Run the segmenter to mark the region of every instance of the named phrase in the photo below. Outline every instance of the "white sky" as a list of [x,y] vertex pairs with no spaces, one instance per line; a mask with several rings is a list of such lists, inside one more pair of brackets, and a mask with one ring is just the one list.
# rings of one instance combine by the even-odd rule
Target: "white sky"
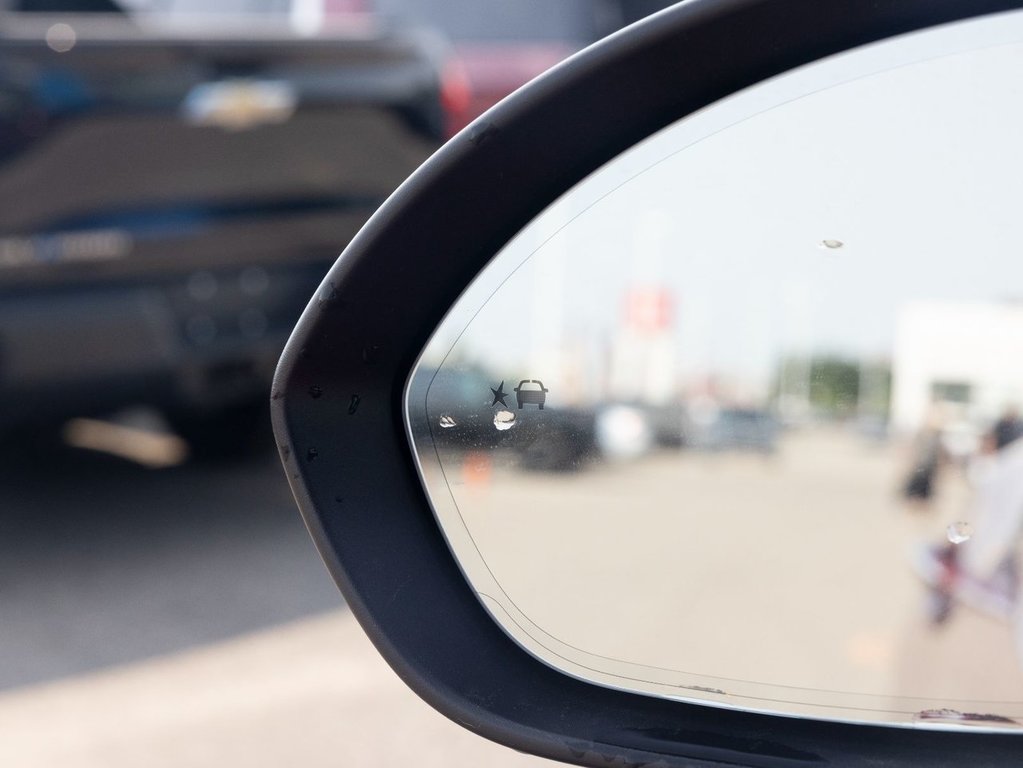
[[[432,355],[448,348],[472,311],[483,306],[457,344],[459,356],[496,367],[558,357],[568,344],[600,345],[620,323],[623,292],[631,286],[662,286],[674,295],[677,304],[676,359],[681,371],[708,369],[761,381],[772,374],[782,354],[811,349],[877,358],[890,354],[898,309],[911,300],[988,301],[1023,297],[1023,53],[1023,20],[1016,13],[927,32],[842,55],[761,84],[671,126],[593,174],[545,212],[499,254],[439,332]],[[834,251],[819,247],[821,239],[840,239],[846,246]],[[525,261],[494,294],[495,286]]]

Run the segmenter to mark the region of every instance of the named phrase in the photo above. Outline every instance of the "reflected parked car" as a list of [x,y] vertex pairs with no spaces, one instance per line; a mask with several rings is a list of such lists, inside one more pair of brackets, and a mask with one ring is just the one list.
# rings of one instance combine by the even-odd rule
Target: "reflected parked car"
[[767,411],[750,408],[725,408],[716,411],[707,418],[691,422],[687,431],[687,446],[696,450],[711,451],[748,451],[766,454],[771,454],[776,450],[779,425],[775,417]]

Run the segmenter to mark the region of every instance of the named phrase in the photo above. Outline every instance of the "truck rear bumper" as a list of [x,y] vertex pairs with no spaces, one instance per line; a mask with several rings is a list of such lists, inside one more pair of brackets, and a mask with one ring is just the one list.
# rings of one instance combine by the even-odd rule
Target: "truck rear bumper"
[[68,285],[59,288],[21,289],[14,295],[0,295],[0,425],[90,413],[140,403],[164,407],[213,409],[267,395],[277,357],[309,296],[313,294],[327,266],[308,264],[291,267],[248,267],[217,271],[198,271],[160,282]]

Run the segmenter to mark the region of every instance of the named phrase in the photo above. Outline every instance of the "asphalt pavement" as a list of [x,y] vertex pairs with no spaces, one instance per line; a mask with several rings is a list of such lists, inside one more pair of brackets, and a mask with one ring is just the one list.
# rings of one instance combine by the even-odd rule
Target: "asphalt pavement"
[[158,470],[101,452],[77,449],[49,440],[40,445],[9,443],[0,448],[0,690],[50,680],[191,648],[341,607],[344,603],[326,572],[302,524],[271,444],[241,462],[210,465],[187,463]]

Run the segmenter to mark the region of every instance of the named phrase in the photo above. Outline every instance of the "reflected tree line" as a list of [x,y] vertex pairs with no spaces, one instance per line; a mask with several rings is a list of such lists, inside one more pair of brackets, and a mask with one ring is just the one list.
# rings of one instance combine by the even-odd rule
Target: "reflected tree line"
[[887,419],[890,409],[892,373],[889,363],[859,361],[835,355],[816,356],[790,356],[783,359],[773,379],[769,398],[776,406],[783,416],[800,410],[804,411],[803,415],[831,420],[849,418],[854,416]]

